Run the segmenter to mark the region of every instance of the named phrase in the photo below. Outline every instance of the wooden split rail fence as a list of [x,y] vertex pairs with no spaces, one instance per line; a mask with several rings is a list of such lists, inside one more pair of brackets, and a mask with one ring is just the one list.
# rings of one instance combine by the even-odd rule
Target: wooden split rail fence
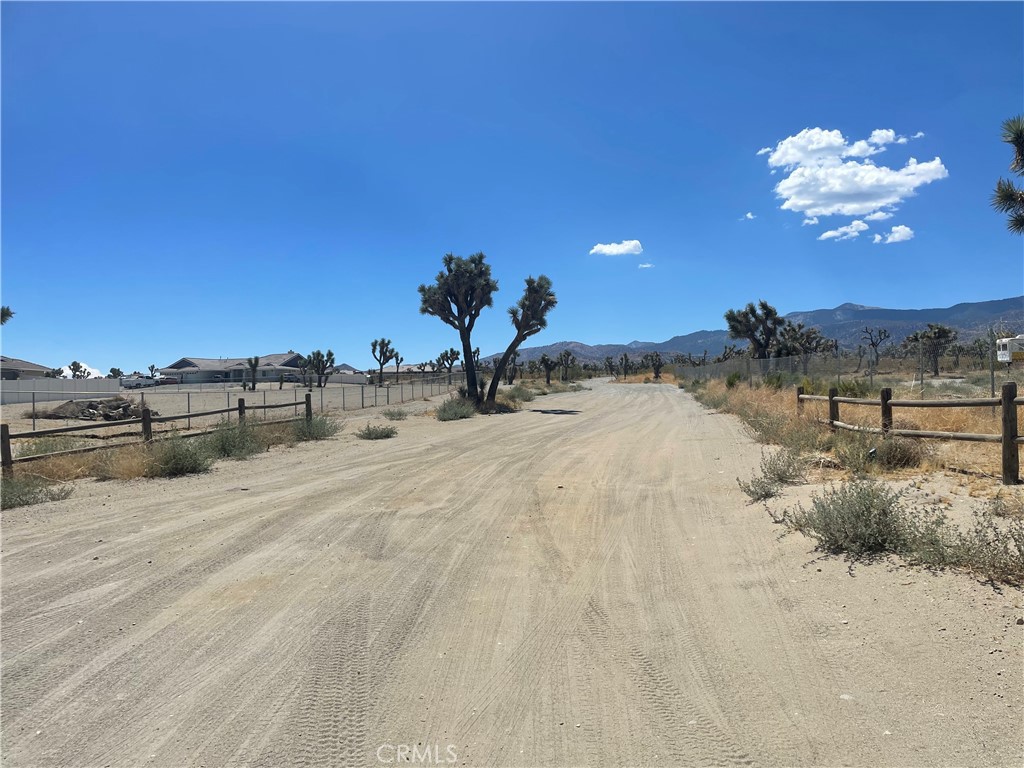
[[[0,424],[0,461],[4,478],[12,476],[15,463],[34,461],[59,456],[68,455],[124,446],[139,443],[122,443],[96,446],[14,458],[10,441],[21,438],[36,438],[52,435],[90,430],[131,426],[141,426],[142,442],[153,442],[153,424],[185,420],[206,416],[237,413],[239,424],[245,423],[247,411],[260,410],[266,411],[281,408],[299,408],[300,402],[246,406],[244,398],[239,398],[235,407],[167,416],[153,416],[149,408],[143,408],[140,418],[55,428],[11,434],[8,424]],[[303,419],[310,423],[313,417],[312,394],[306,393],[304,403],[304,416],[263,423],[282,423]],[[207,433],[190,433],[189,437]]]
[[[948,400],[893,400],[891,388],[882,389],[878,400],[862,398],[840,397],[836,388],[830,388],[828,396],[804,394],[804,387],[797,387],[797,412],[802,415],[805,401],[823,401],[828,403],[828,419],[823,421],[833,431],[840,429],[901,437],[1000,443],[1002,447],[1002,482],[1006,485],[1020,484],[1019,461],[1019,446],[1024,444],[1024,439],[1019,434],[1017,407],[1024,404],[1024,397],[1018,397],[1017,385],[1014,381],[1003,384],[1000,397]],[[962,433],[901,429],[893,428],[893,408],[947,408],[951,407],[1001,407],[1001,434]],[[867,427],[845,423],[840,420],[839,404],[880,407],[881,427]]]

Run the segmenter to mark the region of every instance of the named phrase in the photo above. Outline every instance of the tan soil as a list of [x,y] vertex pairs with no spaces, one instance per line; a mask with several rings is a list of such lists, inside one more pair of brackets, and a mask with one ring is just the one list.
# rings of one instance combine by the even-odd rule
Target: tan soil
[[755,473],[761,452],[734,417],[706,412],[682,391],[670,386],[592,384],[593,390],[538,398],[520,413],[439,424],[417,403],[394,440],[363,442],[352,434],[368,416],[350,415],[345,432],[327,443],[277,449],[246,462],[220,462],[209,476],[119,484],[80,480],[71,499],[2,513],[2,759],[9,766],[227,766],[384,765],[405,745],[443,765],[453,754],[464,765],[1020,765],[1022,761],[1022,593],[979,584],[966,574],[925,572],[892,562],[857,566],[817,555],[803,536],[783,537],[760,505],[748,505],[735,480]]

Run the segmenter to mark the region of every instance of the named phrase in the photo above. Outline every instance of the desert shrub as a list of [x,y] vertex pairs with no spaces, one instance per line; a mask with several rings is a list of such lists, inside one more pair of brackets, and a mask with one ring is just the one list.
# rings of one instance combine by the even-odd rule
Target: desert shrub
[[924,444],[913,440],[894,437],[886,439],[871,433],[844,431],[836,432],[832,440],[834,453],[841,466],[856,473],[865,473],[874,470],[902,469],[920,466],[928,455],[928,447]]
[[231,424],[223,421],[213,432],[204,438],[204,447],[213,458],[223,458],[246,459],[267,448],[256,434],[256,428],[248,423],[238,424]]
[[141,444],[135,444],[97,452],[91,468],[93,475],[101,480],[126,480],[152,476],[153,454],[149,446]]
[[968,531],[959,535],[956,544],[956,564],[967,568],[993,581],[1020,583],[1024,578],[1024,520],[997,520],[988,509],[975,517],[974,526]]
[[394,438],[397,434],[397,428],[390,425],[380,425],[368,424],[356,432],[356,436],[361,439],[368,440],[376,440]]
[[151,477],[174,477],[205,472],[209,470],[213,460],[204,442],[174,436],[151,446],[152,463],[147,474]]
[[387,408],[382,411],[382,416],[389,421],[396,421],[405,420],[408,415],[406,411],[400,408]]
[[900,519],[900,494],[881,484],[866,480],[858,479],[837,488],[832,488],[813,498],[809,510],[799,505],[791,515],[792,527],[815,539],[821,548],[832,553],[849,553],[855,557],[886,552],[903,552],[907,549],[906,533]]
[[758,501],[777,496],[783,485],[799,482],[805,478],[805,462],[798,452],[786,449],[768,452],[762,451],[760,466],[760,474],[754,477],[748,482],[737,479],[740,489],[754,501]]
[[766,387],[777,390],[781,390],[788,382],[788,378],[786,374],[777,371],[773,371],[764,375],[761,384]]
[[733,372],[728,375],[725,381],[727,389],[730,389],[734,388],[739,384],[743,377],[740,372]]
[[898,469],[918,467],[924,462],[928,454],[928,447],[924,441],[907,438],[892,437],[887,439],[878,441],[875,457],[877,465],[886,469]]
[[1024,520],[1024,494],[1000,491],[989,503],[989,512],[996,517],[1011,518]]
[[516,384],[505,393],[510,399],[522,402],[529,402],[534,400],[535,396],[532,390],[520,384]]
[[475,405],[471,400],[461,397],[447,399],[436,409],[436,416],[439,421],[446,421],[470,418],[476,414],[476,409]]
[[67,485],[58,485],[37,476],[14,475],[4,478],[0,486],[0,509],[9,509],[51,501],[64,500],[72,494],[72,487]]
[[[846,378],[840,380],[836,388],[838,391],[839,396],[845,397],[862,398],[869,398],[872,394],[867,380]],[[827,388],[824,394],[827,394]]]
[[499,414],[512,413],[521,409],[521,403],[517,400],[509,397],[503,393],[498,395],[493,403],[489,403],[485,401],[479,407],[478,412],[489,414]]
[[303,419],[294,423],[294,438],[300,441],[324,440],[340,432],[341,425],[334,419],[320,415],[316,415],[309,421]]

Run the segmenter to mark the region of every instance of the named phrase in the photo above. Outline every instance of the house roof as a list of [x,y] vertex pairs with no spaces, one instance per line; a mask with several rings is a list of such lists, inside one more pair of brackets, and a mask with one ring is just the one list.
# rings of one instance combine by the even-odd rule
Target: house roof
[[52,369],[51,367],[38,364],[27,361],[0,355],[0,367],[11,369],[16,369],[22,371],[33,371],[37,370],[41,372],[46,373]]
[[[200,371],[220,371],[235,368],[248,368],[248,358],[216,358],[184,357],[160,370],[173,370],[196,369]],[[298,361],[303,355],[293,352],[259,355],[260,367],[279,367],[298,368]]]

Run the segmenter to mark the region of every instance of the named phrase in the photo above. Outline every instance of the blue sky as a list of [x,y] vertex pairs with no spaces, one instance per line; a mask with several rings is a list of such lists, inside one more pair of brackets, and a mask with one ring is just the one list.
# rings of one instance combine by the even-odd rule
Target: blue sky
[[546,330],[530,343],[658,341],[701,329],[722,328],[724,311],[763,297],[784,313],[854,303],[902,308],[936,307],[1024,293],[1024,249],[987,202],[1012,157],[999,123],[1024,110],[1024,3],[289,4],[199,3],[4,3],[2,10],[2,301],[17,313],[2,331],[3,354],[56,366],[78,359],[101,371],[166,365],[183,356],[226,357],[332,348],[339,361],[369,365],[371,339],[388,336],[409,363],[458,345],[454,331],[420,312],[416,286],[433,279],[445,253],[485,252],[501,289],[478,325],[476,342],[486,354],[503,349],[512,333],[503,309],[517,301],[526,275],[548,274],[560,301]]

